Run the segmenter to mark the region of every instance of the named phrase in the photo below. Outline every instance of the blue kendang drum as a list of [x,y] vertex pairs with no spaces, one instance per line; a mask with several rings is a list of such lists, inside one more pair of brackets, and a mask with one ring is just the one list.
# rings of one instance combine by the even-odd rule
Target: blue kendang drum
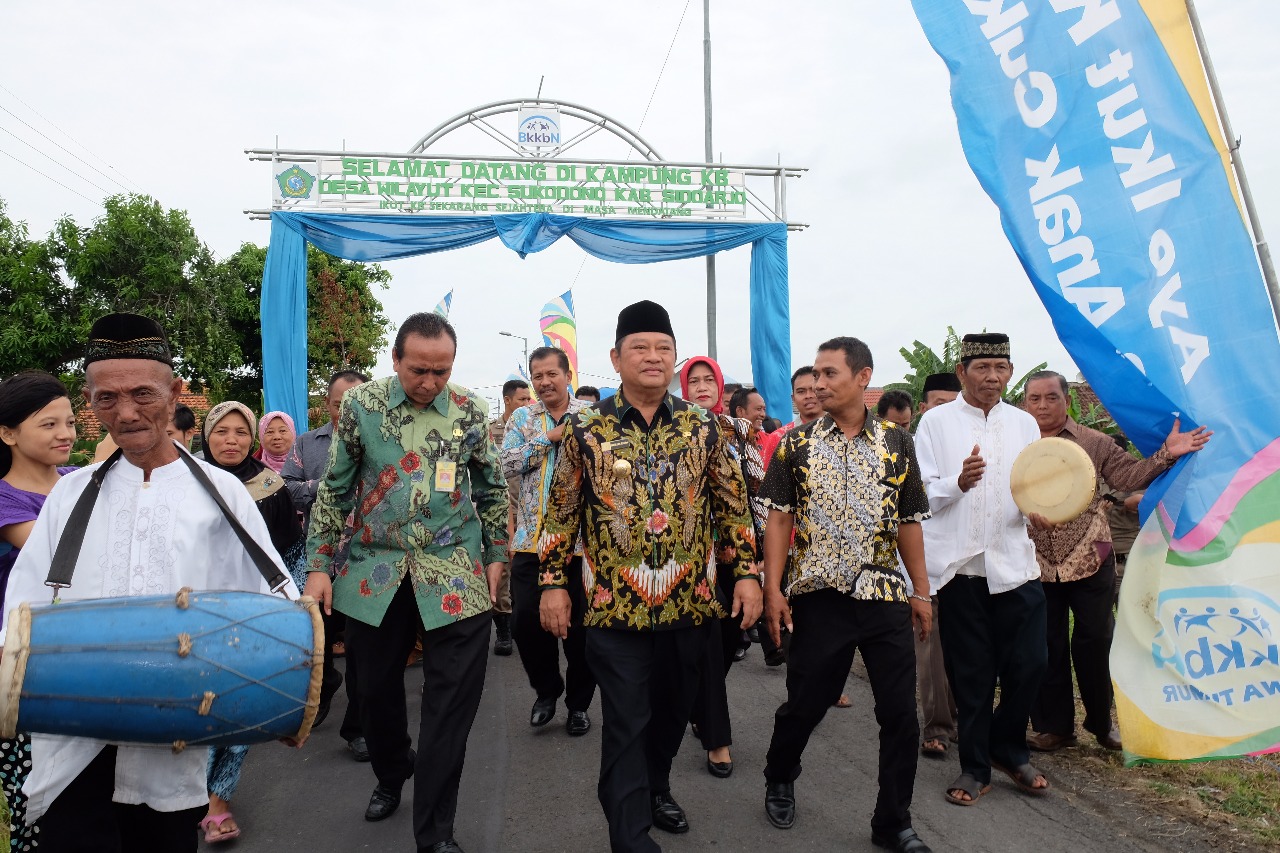
[[72,601],[37,607],[24,604],[12,611],[0,668],[0,736],[11,737],[19,731],[93,738],[112,742],[163,743],[174,747],[252,744],[288,737],[301,740],[308,734],[318,708],[323,665],[324,634],[318,606],[313,599],[289,600],[257,593],[222,591],[194,592],[186,588],[175,595]]

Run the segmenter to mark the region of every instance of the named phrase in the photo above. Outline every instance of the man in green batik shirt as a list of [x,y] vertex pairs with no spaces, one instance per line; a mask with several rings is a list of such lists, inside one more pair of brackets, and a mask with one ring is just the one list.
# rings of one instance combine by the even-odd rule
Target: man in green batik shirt
[[[540,613],[543,626],[555,636],[566,638],[571,610],[568,583],[582,584],[586,597],[586,659],[600,688],[604,722],[598,796],[608,820],[612,851],[651,853],[660,849],[649,836],[650,825],[675,834],[689,831],[685,813],[670,794],[670,769],[689,719],[708,633],[727,612],[741,617],[744,631],[761,613],[761,591],[752,522],[743,471],[713,415],[666,392],[674,375],[675,339],[667,310],[646,299],[621,311],[611,359],[622,380],[618,394],[571,416],[563,434],[537,547],[542,563]],[[732,603],[717,596],[716,572],[730,572],[735,579]],[[580,572],[569,572],[580,530],[585,557]]]
[[[419,852],[457,853],[453,823],[466,744],[483,688],[492,609],[507,550],[508,496],[497,453],[487,431],[487,405],[465,388],[448,382],[456,354],[456,334],[448,322],[432,312],[409,316],[398,332],[393,349],[394,376],[361,385],[345,394],[331,445],[329,463],[312,509],[306,593],[347,615],[346,655],[359,671],[358,690],[362,725],[377,783],[364,817],[382,821],[398,808],[404,780],[414,776],[414,832]],[[423,631],[424,690],[417,756],[410,747],[402,670],[420,626]],[[349,560],[331,581],[329,571],[348,514],[354,513]]]

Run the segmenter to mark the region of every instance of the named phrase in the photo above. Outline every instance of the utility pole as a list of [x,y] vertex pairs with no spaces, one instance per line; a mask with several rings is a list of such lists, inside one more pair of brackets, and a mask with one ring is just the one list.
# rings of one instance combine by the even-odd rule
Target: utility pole
[[1229,152],[1254,240],[1259,262],[1263,273],[1276,321],[1280,326],[1280,287],[1268,245],[1263,235],[1260,221],[1245,172],[1240,147],[1240,140],[1235,137],[1228,117],[1225,104],[1207,47],[1193,0],[1186,0],[1186,6],[1197,46],[1220,120],[1222,129]]
[[499,335],[521,340],[523,345],[524,358],[522,370],[527,370],[529,353],[528,346],[528,338],[524,336],[518,335],[505,331],[498,331]]
[[[705,163],[713,162],[712,123],[711,56],[710,25],[710,0],[703,0],[704,14],[704,118]],[[707,354],[713,359],[717,359],[716,312],[716,271],[714,254],[706,254],[707,300]]]

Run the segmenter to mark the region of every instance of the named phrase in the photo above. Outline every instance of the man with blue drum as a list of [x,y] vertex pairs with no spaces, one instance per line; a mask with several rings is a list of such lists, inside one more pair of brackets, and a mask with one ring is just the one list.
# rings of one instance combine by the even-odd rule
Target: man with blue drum
[[[244,486],[234,476],[185,455],[167,434],[182,382],[173,376],[171,352],[162,328],[151,319],[131,314],[111,314],[94,323],[86,350],[86,399],[120,449],[105,462],[63,476],[50,495],[10,576],[6,605],[48,605],[55,595],[63,601],[178,593],[180,589],[272,592],[260,569],[247,552],[221,509],[196,472],[200,471],[250,538],[269,543],[267,527]],[[105,743],[86,738],[32,735],[32,769],[25,785],[28,820],[37,821],[41,851],[195,851],[197,846],[196,826],[207,808],[206,748]],[[73,538],[81,527],[84,535],[68,585],[52,591],[46,583],[61,538]],[[85,523],[70,523],[96,472],[105,469],[98,501]],[[283,576],[283,568],[272,549],[267,549],[275,569]],[[108,644],[112,638],[95,635],[90,627],[86,638]],[[285,590],[296,599],[296,587],[284,577]]]
[[[398,808],[405,780],[414,777],[414,832],[418,851],[460,853],[452,831],[467,740],[482,694],[494,602],[507,555],[508,498],[497,450],[487,432],[488,405],[465,388],[448,382],[456,355],[456,333],[446,320],[432,312],[411,315],[399,329],[392,351],[394,376],[363,384],[345,393],[332,442],[329,464],[311,512],[307,594],[347,615],[346,656],[359,672],[357,688],[362,726],[377,781],[364,818],[383,821]],[[421,626],[424,687],[417,753],[410,747],[403,668]],[[345,521],[354,509],[349,561],[331,579],[329,574]]]

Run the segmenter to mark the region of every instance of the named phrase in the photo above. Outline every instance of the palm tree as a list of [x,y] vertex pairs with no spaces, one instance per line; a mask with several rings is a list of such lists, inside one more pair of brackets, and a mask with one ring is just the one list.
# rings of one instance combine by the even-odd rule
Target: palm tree
[[[900,348],[900,353],[911,369],[902,381],[886,385],[884,390],[904,390],[911,394],[912,400],[918,404],[923,398],[923,385],[928,376],[938,373],[952,373],[960,360],[961,339],[952,327],[948,326],[940,355],[934,350],[918,340],[914,341],[912,349]],[[1025,383],[1031,374],[1047,368],[1047,363],[1040,363],[1011,385],[1005,395],[1005,400],[1013,405],[1021,406],[1025,393]]]
[[948,326],[940,355],[922,342],[918,340],[914,341],[912,349],[902,348],[898,350],[911,369],[902,381],[886,385],[884,390],[904,390],[911,394],[912,400],[918,403],[922,399],[924,383],[928,376],[938,373],[953,372],[960,359],[960,339],[953,327]]

